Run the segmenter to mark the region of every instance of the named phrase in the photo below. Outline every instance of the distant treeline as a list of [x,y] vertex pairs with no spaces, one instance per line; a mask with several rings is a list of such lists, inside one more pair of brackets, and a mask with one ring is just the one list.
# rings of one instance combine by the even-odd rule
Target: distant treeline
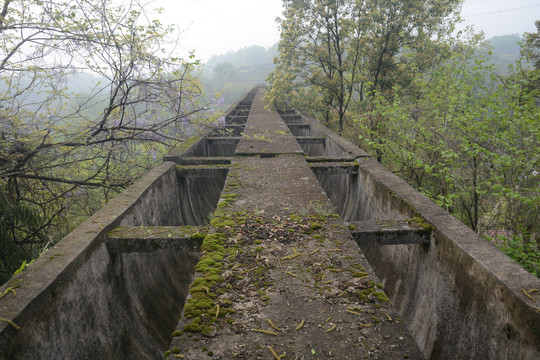
[[209,100],[218,92],[223,97],[225,105],[230,105],[242,97],[254,86],[265,82],[266,77],[275,67],[273,63],[273,59],[277,54],[277,43],[268,49],[255,45],[235,51],[231,51],[223,55],[218,55],[212,56],[206,64],[202,79]]
[[[224,107],[238,100],[254,86],[265,82],[267,75],[276,68],[272,60],[277,54],[277,43],[267,49],[261,46],[255,45],[244,48],[221,55],[213,55],[205,65],[202,79],[209,102],[218,92],[224,98]],[[520,49],[519,42],[523,39],[517,34],[494,37],[488,40],[493,49],[493,53],[490,57],[491,61],[501,73],[505,73],[509,64],[513,63],[520,58]]]

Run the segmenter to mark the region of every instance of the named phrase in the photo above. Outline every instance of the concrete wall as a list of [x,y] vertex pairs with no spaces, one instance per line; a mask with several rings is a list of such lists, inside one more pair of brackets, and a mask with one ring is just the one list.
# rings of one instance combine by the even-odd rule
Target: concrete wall
[[0,359],[73,359],[158,358],[167,347],[174,327],[180,314],[195,265],[198,260],[198,248],[189,245],[182,253],[160,252],[141,255],[136,253],[110,254],[104,241],[109,231],[120,225],[149,225],[178,224],[179,190],[174,163],[165,163],[155,168],[86,221],[25,270],[0,288],[0,294],[10,287],[15,287],[16,294],[8,293],[0,301],[0,318],[8,319],[21,328],[17,331],[5,321],[0,322]]
[[[0,301],[0,318],[8,319],[21,328],[17,331],[5,321],[0,321],[0,359],[64,358],[68,359],[121,358],[158,358],[170,341],[170,329],[176,324],[198,256],[195,244],[186,244],[185,251],[175,252],[161,250],[151,253],[109,251],[105,241],[110,231],[120,225],[143,226],[179,225],[203,222],[213,205],[213,198],[218,196],[227,172],[220,170],[205,181],[198,181],[196,172],[184,176],[174,163],[166,162],[155,168],[86,221],[25,270],[0,288],[1,295],[11,286],[17,293],[8,292]],[[319,179],[333,202],[341,205],[345,220],[395,220],[421,216],[434,227],[430,245],[395,245],[362,247],[363,252],[383,283],[385,290],[428,359],[540,359],[540,316],[534,307],[540,305],[526,297],[522,290],[540,289],[540,280],[524,270],[505,255],[372,159],[364,152],[313,121],[302,116],[312,127],[313,134],[326,136],[331,155],[357,159],[358,174],[333,175]]]
[[215,209],[228,174],[228,168],[216,166],[215,168],[199,169],[189,173],[181,174],[185,173],[179,169],[180,176],[178,178],[180,196],[183,200],[180,205],[178,213],[181,218],[181,223],[187,225],[205,225],[209,221],[209,216]]
[[540,315],[535,307],[540,306],[540,295],[536,294],[537,299],[535,303],[525,295],[523,290],[540,289],[540,279],[527,272],[493,245],[483,239],[455,218],[418,192],[355,146],[347,142],[306,115],[301,118],[311,125],[311,136],[327,136],[343,149],[340,154],[334,146],[334,156],[354,155],[358,164],[358,174],[342,174],[320,175],[318,179],[345,221],[362,220],[403,220],[413,217],[421,217],[434,227],[430,244],[367,246],[361,248],[377,275],[383,283],[385,291],[389,296],[428,359],[540,359]]
[[[181,206],[182,202],[179,189],[179,180],[173,163],[165,163],[153,170],[130,188],[128,194],[122,193],[123,197],[133,194],[133,203],[121,216],[120,226],[175,226],[184,225],[180,212],[178,210]],[[151,176],[154,172],[155,176]]]
[[[163,164],[157,166],[60,241],[26,269],[0,288],[0,294],[8,293],[0,299],[0,359],[153,359],[162,357],[172,338],[172,331],[178,322],[199,255],[200,243],[189,238],[171,239],[178,242],[171,248],[146,247],[147,251],[140,253],[140,249],[123,249],[119,242],[110,250],[107,245],[108,233],[119,226],[177,226],[206,224],[209,215],[215,208],[228,172],[228,167],[196,167],[184,171],[168,159],[174,160],[188,156],[209,156],[205,137],[193,137],[166,156]],[[21,329],[16,329],[5,320],[10,321]]]
[[361,249],[383,283],[385,290],[408,325],[418,343],[429,359],[540,359],[540,317],[535,308],[538,304],[526,297],[521,289],[540,289],[540,280],[523,269],[499,250],[480,237],[459,221],[426,198],[372,159],[364,159],[360,161],[359,186],[359,200],[363,207],[362,220],[406,218],[419,215],[435,228],[430,245],[369,246]]

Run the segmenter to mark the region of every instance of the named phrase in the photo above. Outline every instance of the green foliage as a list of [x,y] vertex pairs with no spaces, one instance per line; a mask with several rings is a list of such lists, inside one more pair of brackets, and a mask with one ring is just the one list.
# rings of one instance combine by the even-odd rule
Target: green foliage
[[521,236],[513,236],[509,239],[499,239],[495,241],[495,245],[507,255],[522,266],[522,267],[536,276],[540,278],[540,245],[535,241],[526,242]]
[[183,139],[198,132],[217,120],[218,114],[212,114],[199,102],[202,92],[200,83],[195,74],[200,64],[192,55],[186,60],[166,52],[164,45],[176,31],[151,18],[149,12],[135,2],[75,0],[54,1],[50,0],[38,1],[23,0],[4,2],[4,16],[0,18],[0,89],[0,120],[0,277],[5,280],[22,262],[36,256],[48,244],[57,240],[153,166],[158,158]]
[[349,1],[332,2],[287,0],[284,4],[283,18],[279,20],[281,34],[275,71],[269,75],[268,101],[276,108],[297,108],[312,114],[352,139],[392,170],[479,233],[489,230],[511,230],[524,250],[537,238],[540,230],[540,135],[538,101],[540,97],[539,48],[538,34],[525,34],[520,59],[502,73],[497,67],[518,55],[516,40],[520,36],[507,36],[492,39],[491,43],[498,55],[490,58],[492,52],[481,35],[463,31],[452,37],[459,1],[408,1],[378,0],[357,2]]
[[534,72],[525,73],[520,69],[505,79],[493,75],[493,68],[477,51],[475,42],[465,46],[455,43],[453,56],[416,81],[417,92],[393,96],[389,101],[381,95],[376,96],[373,114],[382,119],[377,132],[372,131],[362,118],[358,120],[363,131],[360,136],[364,147],[385,155],[381,158],[390,168],[429,196],[440,205],[459,215],[461,219],[475,230],[503,227],[524,233],[527,238],[538,231],[538,221],[534,218],[538,216],[539,195],[537,167],[540,156],[539,143],[538,110],[535,99],[540,95],[533,85],[539,75]]
[[[530,270],[530,257],[518,255],[530,251],[530,244],[540,231],[540,179],[538,171],[540,159],[540,129],[538,125],[539,113],[537,103],[540,93],[537,85],[540,73],[536,70],[526,70],[519,63],[509,68],[509,76],[503,77],[497,74],[494,66],[489,64],[480,37],[472,36],[463,42],[455,39],[444,44],[451,49],[451,56],[414,81],[410,88],[415,91],[396,93],[391,99],[377,93],[372,104],[373,112],[357,116],[360,142],[364,148],[381,155],[381,160],[387,166],[479,233],[489,230],[509,230],[519,235],[504,251]],[[368,119],[375,117],[380,120],[375,131],[371,126]]]
[[348,0],[332,2],[317,0],[305,1],[289,0],[284,2],[283,18],[279,20],[281,37],[278,47],[279,55],[276,59],[276,69],[268,78],[270,85],[268,99],[275,108],[291,107],[304,110],[332,125],[335,120],[339,132],[341,133],[353,107],[360,106],[376,92],[387,93],[397,84],[401,87],[407,87],[416,72],[430,65],[430,41],[452,30],[453,16],[460,1],[445,1],[439,0],[417,1],[374,0],[361,2]]

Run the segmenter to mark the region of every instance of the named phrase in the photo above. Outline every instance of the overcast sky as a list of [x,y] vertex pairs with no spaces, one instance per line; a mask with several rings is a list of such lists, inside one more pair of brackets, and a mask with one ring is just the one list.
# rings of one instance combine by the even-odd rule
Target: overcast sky
[[[281,0],[158,0],[153,4],[166,8],[163,22],[176,24],[183,32],[180,41],[180,48],[186,53],[191,50],[195,50],[197,57],[205,61],[213,55],[218,55],[252,45],[257,45],[268,47],[279,41],[279,34],[275,18],[281,15]],[[533,22],[540,19],[540,0],[466,0],[463,7],[462,15],[467,25],[473,25],[477,31],[483,30],[487,38],[508,34],[521,34],[525,32],[537,32]]]

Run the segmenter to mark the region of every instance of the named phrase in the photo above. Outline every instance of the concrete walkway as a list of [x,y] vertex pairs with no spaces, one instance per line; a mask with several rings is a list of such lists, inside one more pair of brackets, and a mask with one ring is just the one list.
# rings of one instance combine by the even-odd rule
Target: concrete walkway
[[277,112],[266,109],[263,99],[265,91],[260,88],[253,102],[243,137],[237,147],[217,211],[213,215],[210,234],[203,240],[202,255],[184,312],[166,356],[170,358],[197,359],[356,359],[366,358],[387,359],[423,359],[422,354],[403,323],[397,315],[366,260],[352,239],[348,229],[337,215],[306,161],[302,150]]

